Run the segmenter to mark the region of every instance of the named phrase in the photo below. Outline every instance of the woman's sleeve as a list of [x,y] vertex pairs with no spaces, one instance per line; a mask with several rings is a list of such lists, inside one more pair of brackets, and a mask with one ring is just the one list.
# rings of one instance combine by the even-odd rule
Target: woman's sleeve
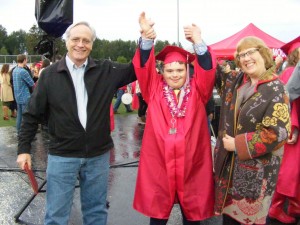
[[291,128],[290,114],[289,103],[288,98],[286,93],[282,92],[280,93],[276,92],[274,95],[272,95],[267,99],[265,104],[268,104],[268,106],[264,112],[261,122],[257,122],[256,131],[237,135],[235,138],[235,144],[237,151],[238,156],[240,160],[246,160],[259,157],[265,154],[279,150],[286,142],[288,138]]

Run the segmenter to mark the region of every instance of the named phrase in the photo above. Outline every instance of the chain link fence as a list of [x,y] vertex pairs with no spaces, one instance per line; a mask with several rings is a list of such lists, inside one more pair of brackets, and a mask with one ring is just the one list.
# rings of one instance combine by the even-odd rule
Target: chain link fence
[[[0,65],[5,64],[16,64],[17,55],[0,55]],[[32,63],[41,61],[46,58],[44,57],[46,56],[41,55],[27,55],[27,60],[29,64]]]

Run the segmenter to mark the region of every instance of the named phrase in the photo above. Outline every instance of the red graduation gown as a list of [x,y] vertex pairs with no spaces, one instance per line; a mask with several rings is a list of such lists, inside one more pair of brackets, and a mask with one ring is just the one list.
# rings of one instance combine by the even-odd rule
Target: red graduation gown
[[191,93],[187,104],[187,108],[185,117],[177,118],[176,126],[177,130],[177,134],[168,134],[171,127],[171,115],[163,94],[163,79],[162,75],[157,74],[155,67],[155,60],[153,48],[145,67],[141,68],[140,61],[140,50],[138,49],[134,57],[133,62],[142,93],[145,100],[148,104],[147,119],[141,149],[140,161],[139,165],[133,206],[136,210],[150,217],[165,219],[169,218],[170,213],[174,204],[179,201],[184,213],[188,220],[194,221],[206,219],[213,216],[214,196],[214,191],[211,149],[211,145],[205,106],[211,96],[215,78],[215,68],[205,72],[195,61],[195,71],[194,78],[190,80],[191,88]]
[[[286,196],[292,197],[296,197],[300,187],[300,137],[299,135],[296,144],[284,144],[284,153],[278,176],[277,186],[276,187],[276,191]],[[300,132],[300,123],[299,125],[300,119],[300,98],[296,98],[291,104],[291,124],[292,130],[291,134],[296,127]],[[287,67],[280,76],[280,78],[286,85],[295,67]]]

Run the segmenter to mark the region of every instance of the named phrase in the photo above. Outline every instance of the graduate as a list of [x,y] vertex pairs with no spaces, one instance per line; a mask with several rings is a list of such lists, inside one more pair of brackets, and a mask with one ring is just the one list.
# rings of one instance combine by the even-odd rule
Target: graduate
[[[141,153],[133,206],[136,210],[150,218],[150,225],[157,225],[166,224],[174,204],[179,203],[182,213],[184,225],[195,224],[200,224],[200,221],[213,216],[214,194],[213,173],[210,138],[205,107],[212,94],[215,78],[215,63],[208,48],[202,40],[200,28],[194,24],[184,27],[185,38],[192,43],[196,54],[194,55],[177,46],[166,46],[158,55],[154,56],[153,40],[157,37],[153,27],[154,23],[142,13],[139,19],[142,37],[140,39],[139,46],[134,57],[133,62],[140,88],[144,98],[148,105],[147,118],[141,149]],[[194,63],[194,74],[190,79],[188,67],[190,63]],[[161,73],[156,71],[156,61],[160,61]]]
[[[300,217],[300,143],[299,139],[300,117],[300,98],[296,98],[294,101],[291,101],[291,110],[290,114],[292,131],[287,142],[284,146],[284,153],[278,176],[276,187],[269,213],[270,218],[278,220],[283,223],[296,223],[295,217]],[[284,53],[288,56],[287,58],[288,64],[280,76],[280,78],[284,84],[287,84],[291,78],[296,65],[300,62],[300,35],[299,37],[281,47]],[[288,205],[287,210],[287,214],[285,211],[286,205]],[[299,85],[299,83],[295,83],[294,85]],[[288,204],[285,203],[288,199]]]

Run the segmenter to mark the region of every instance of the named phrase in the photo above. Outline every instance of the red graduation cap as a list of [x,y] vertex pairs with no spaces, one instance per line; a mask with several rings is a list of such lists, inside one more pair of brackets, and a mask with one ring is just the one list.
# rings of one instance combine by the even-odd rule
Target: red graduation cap
[[190,63],[194,61],[195,60],[195,56],[189,52],[179,47],[175,46],[167,45],[162,51],[156,55],[156,60],[163,61],[165,65],[166,64],[173,62],[179,62]]
[[287,55],[289,54],[296,49],[300,47],[300,36],[298,36],[298,37],[282,46],[281,48],[283,52]]

